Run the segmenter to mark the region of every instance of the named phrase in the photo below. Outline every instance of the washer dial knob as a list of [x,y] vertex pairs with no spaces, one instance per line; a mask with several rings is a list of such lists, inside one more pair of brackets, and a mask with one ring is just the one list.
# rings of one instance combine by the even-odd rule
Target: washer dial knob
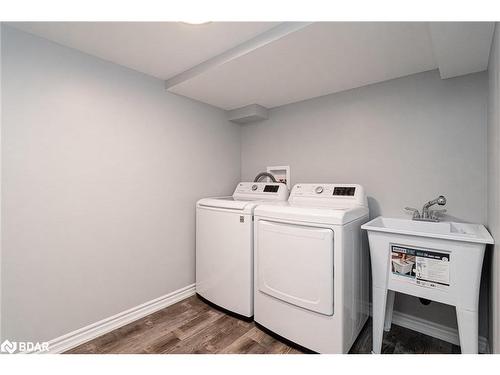
[[258,189],[258,185],[254,184],[255,185],[252,185],[251,189],[253,190],[251,191],[256,191]]
[[315,191],[317,194],[321,194],[323,191],[324,190],[322,186],[317,186],[315,189]]

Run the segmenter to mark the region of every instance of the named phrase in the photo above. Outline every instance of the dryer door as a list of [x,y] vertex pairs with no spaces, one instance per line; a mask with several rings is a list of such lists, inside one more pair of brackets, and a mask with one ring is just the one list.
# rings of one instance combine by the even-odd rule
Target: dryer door
[[274,297],[299,307],[327,315],[333,315],[333,229],[258,220],[256,231],[256,254],[257,286],[260,291]]

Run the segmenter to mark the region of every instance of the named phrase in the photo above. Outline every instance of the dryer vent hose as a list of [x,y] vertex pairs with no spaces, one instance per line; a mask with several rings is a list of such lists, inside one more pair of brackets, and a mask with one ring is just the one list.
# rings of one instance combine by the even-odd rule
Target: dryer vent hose
[[277,182],[275,178],[271,173],[265,172],[261,172],[255,177],[254,182],[259,182],[262,178],[266,177],[270,178],[272,182],[276,183]]

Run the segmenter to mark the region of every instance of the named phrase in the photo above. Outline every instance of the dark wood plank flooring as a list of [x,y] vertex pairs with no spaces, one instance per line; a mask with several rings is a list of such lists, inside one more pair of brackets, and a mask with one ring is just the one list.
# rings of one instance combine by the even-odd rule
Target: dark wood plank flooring
[[[88,342],[66,352],[70,354],[142,353],[157,354],[168,353],[179,354],[184,353],[271,354],[299,354],[301,351],[286,344],[262,331],[252,322],[243,321],[228,315],[206,304],[194,295],[189,298]],[[393,325],[392,330],[384,335],[383,353],[401,354],[406,353],[435,353],[448,354],[461,352],[457,346],[398,326]],[[371,353],[371,323],[369,320],[351,349],[351,353]]]

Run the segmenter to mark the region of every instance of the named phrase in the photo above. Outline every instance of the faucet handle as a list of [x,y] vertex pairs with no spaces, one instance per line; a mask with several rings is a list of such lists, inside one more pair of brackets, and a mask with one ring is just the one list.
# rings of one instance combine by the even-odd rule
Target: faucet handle
[[403,208],[407,211],[412,212],[413,214],[413,219],[418,218],[420,218],[420,214],[418,209],[409,207],[407,207]]

